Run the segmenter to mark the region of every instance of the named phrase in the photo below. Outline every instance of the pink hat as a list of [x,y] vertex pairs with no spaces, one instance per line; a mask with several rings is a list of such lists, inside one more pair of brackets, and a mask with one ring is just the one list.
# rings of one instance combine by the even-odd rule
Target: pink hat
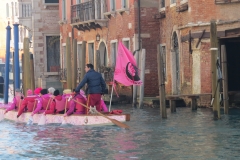
[[39,87],[40,88],[36,88],[34,91],[34,95],[35,94],[37,95],[41,93],[39,92],[43,89]]
[[28,89],[27,92],[28,97],[29,96],[33,94],[33,93],[31,89]]

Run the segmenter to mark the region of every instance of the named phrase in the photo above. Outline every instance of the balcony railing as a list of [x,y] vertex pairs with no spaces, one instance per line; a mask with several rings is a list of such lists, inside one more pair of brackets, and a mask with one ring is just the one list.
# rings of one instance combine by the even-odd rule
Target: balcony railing
[[[59,69],[59,80],[62,81],[66,81],[67,79],[67,68],[61,68],[63,69]],[[77,75],[76,79],[77,77],[77,82],[80,82],[81,78],[80,80],[81,74],[81,69],[79,68],[77,68]]]
[[63,68],[59,70],[59,80],[62,81],[66,81],[67,79],[67,69],[65,68]]
[[72,23],[74,23],[88,21],[100,19],[104,19],[104,17],[103,13],[106,12],[107,9],[106,4],[106,0],[91,0],[93,1],[86,2],[71,6],[72,18]]
[[236,2],[240,2],[240,0],[215,0],[215,3],[218,4],[232,3]]

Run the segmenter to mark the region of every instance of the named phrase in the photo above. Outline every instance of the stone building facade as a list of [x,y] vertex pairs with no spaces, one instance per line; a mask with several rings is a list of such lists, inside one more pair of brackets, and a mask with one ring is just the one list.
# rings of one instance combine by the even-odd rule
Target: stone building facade
[[31,50],[34,56],[35,85],[43,88],[54,87],[62,90],[62,86],[59,80],[60,56],[60,49],[59,44],[60,38],[60,34],[59,30],[60,30],[58,22],[59,16],[59,4],[58,0],[19,0],[19,24],[29,31],[29,38],[31,45]]

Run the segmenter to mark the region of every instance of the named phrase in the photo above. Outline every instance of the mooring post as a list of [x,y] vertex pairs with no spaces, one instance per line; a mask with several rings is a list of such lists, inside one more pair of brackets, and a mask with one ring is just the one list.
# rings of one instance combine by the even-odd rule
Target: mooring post
[[163,60],[161,55],[162,51],[160,48],[160,45],[158,45],[157,48],[157,55],[158,71],[158,77],[159,93],[160,109],[160,113],[162,116],[162,118],[167,118],[166,103],[165,87],[163,67],[163,63],[162,59]]
[[71,64],[71,50],[70,39],[71,38],[67,37],[66,48],[66,54],[67,68],[67,87],[68,89],[72,89],[72,75],[71,71],[72,73]]
[[142,108],[144,104],[143,105],[144,93],[144,89],[145,75],[145,64],[146,54],[146,50],[144,49],[142,49],[141,58],[141,71],[140,78],[143,83],[140,87],[139,103],[139,108]]
[[227,65],[226,47],[225,45],[221,45],[221,59],[222,63],[221,61],[222,67],[223,83],[223,94],[224,110],[224,114],[228,114],[229,107],[228,92],[228,80]]
[[14,28],[14,86],[15,90],[16,88],[20,89],[20,73],[19,58],[19,24],[13,24]]
[[24,84],[22,84],[26,87],[24,87],[25,89],[25,93],[23,94],[27,95],[26,91],[31,88],[31,79],[30,64],[30,60],[29,45],[29,38],[24,38]]
[[76,88],[77,83],[76,79],[77,81],[77,73],[78,75],[77,70],[77,40],[75,39],[73,39],[73,63],[72,74],[73,72],[72,79],[72,88]]
[[30,66],[31,80],[31,90],[34,91],[35,87],[35,81],[34,68],[34,58],[32,52],[30,55]]
[[9,91],[8,93],[9,87],[9,71],[10,55],[10,47],[11,31],[11,27],[9,26],[9,22],[8,25],[6,28],[6,49],[5,64],[5,70],[4,85],[5,83],[4,92],[4,103],[7,104],[8,104],[8,95]]
[[25,83],[26,85],[25,78],[26,80],[25,76],[25,73],[24,68],[25,70],[24,65],[24,53],[22,53],[22,84],[23,94],[26,93],[26,88]]
[[217,41],[217,30],[216,21],[212,19],[210,27],[210,32],[211,52],[211,62],[212,80],[212,91],[213,105],[213,109],[214,119],[216,119],[220,118],[220,111],[219,90],[219,83],[217,77],[217,58],[218,54]]

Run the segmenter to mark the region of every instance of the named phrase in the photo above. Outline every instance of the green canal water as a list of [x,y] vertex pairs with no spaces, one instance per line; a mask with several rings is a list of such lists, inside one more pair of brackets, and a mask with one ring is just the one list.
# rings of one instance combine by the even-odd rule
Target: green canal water
[[122,109],[126,113],[131,113],[131,121],[125,123],[130,126],[129,130],[122,129],[116,126],[91,126],[84,127],[67,125],[63,126],[59,125],[49,125],[45,126],[29,125],[3,120],[0,124],[0,160],[38,160],[59,159],[68,160],[86,159],[93,160],[127,160],[131,159],[154,160],[177,160],[186,159],[193,160],[197,159],[201,160],[234,159],[240,159],[240,110],[232,109],[229,115],[222,115],[222,120],[214,121],[211,109],[202,109],[192,112],[190,108],[177,108],[177,112],[172,114],[168,111],[168,119],[161,119],[159,115],[159,109],[155,108],[134,109],[129,105],[123,106],[114,106],[114,108]]

